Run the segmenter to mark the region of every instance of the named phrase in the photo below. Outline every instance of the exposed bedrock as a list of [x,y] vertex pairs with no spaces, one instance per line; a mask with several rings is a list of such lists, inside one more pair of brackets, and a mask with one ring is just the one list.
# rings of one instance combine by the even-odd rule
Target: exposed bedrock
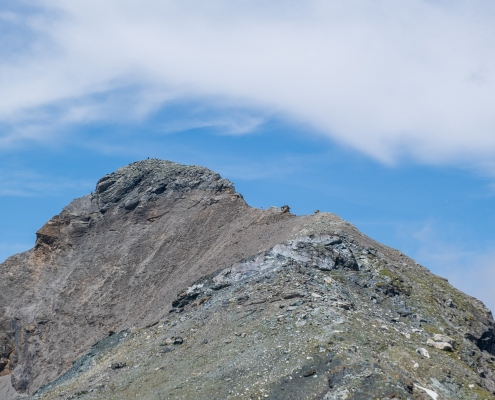
[[[324,335],[317,330],[326,326],[325,342],[312,343],[305,351],[306,360],[297,385],[282,373],[290,357],[284,353],[274,361],[273,370],[281,372],[270,383],[272,390],[294,387],[294,397],[305,387],[315,391],[313,398],[366,398],[367,394],[383,396],[417,394],[427,385],[433,391],[435,384],[410,371],[414,363],[394,372],[393,363],[375,355],[404,346],[401,357],[409,351],[416,357],[432,356],[425,363],[441,363],[441,357],[450,357],[459,365],[443,385],[454,393],[465,393],[455,383],[455,374],[476,376],[475,388],[489,393],[495,391],[493,376],[494,324],[491,313],[478,301],[460,292],[399,252],[374,241],[334,214],[320,212],[309,216],[294,216],[289,208],[261,210],[248,206],[232,183],[209,169],[150,159],[126,166],[100,179],[94,192],[71,203],[38,230],[33,250],[13,256],[0,265],[0,375],[11,375],[15,390],[30,395],[61,376],[79,379],[72,365],[77,359],[90,374],[99,361],[93,350],[105,347],[105,352],[118,352],[127,345],[128,354],[140,349],[134,343],[148,343],[136,333],[140,329],[152,338],[156,330],[176,327],[194,320],[216,321],[211,329],[219,334],[210,339],[210,351],[204,354],[202,348],[176,332],[159,354],[174,356],[189,349],[174,362],[186,371],[195,369],[197,357],[215,357],[227,342],[223,336],[249,305],[245,337],[271,337],[276,350],[276,340],[293,340],[292,329],[321,341]],[[131,371],[133,360],[115,360],[105,367],[116,377]],[[113,347],[95,346],[116,332],[128,332],[131,339]],[[382,381],[393,373],[397,380],[397,391],[383,385],[373,393],[373,380]],[[261,361],[265,341],[253,341],[245,348]],[[270,321],[268,334],[259,334],[261,321]],[[359,359],[355,356],[367,346],[371,349],[367,358]],[[352,347],[352,361],[337,352]],[[226,378],[222,374],[211,376],[204,385]],[[352,375],[359,376],[354,397]],[[200,324],[188,326],[186,332],[197,331]],[[99,395],[88,391],[98,398],[114,398],[107,393]],[[434,333],[451,342],[435,341]],[[352,335],[358,328],[369,335]],[[223,362],[221,357],[206,365]],[[309,352],[322,350],[318,357]],[[210,398],[194,392],[197,398]],[[377,344],[382,335],[388,339]]]

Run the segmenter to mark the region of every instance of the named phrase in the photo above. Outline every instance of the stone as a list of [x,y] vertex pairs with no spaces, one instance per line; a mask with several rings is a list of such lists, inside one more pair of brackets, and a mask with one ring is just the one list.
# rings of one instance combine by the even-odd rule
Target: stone
[[184,341],[182,337],[175,337],[174,340],[173,344],[175,345],[179,345],[183,344]]
[[124,368],[126,366],[126,362],[113,362],[115,363],[111,363],[110,368],[113,370]]
[[304,373],[303,372],[303,377],[308,377],[312,376],[316,374],[316,370],[315,369],[311,369],[309,370]]
[[446,342],[437,342],[429,338],[427,341],[427,345],[431,347],[438,348],[436,349],[447,351],[453,351],[453,348],[451,344]]
[[418,348],[416,349],[416,353],[417,353],[426,358],[430,358],[429,352],[426,349],[422,348]]
[[211,287],[212,290],[217,291],[228,287],[232,284],[228,283],[217,283]]
[[335,266],[336,264],[334,260],[329,258],[330,259],[326,259],[324,263],[322,262],[318,264],[317,264],[313,267],[321,271],[331,271],[335,269]]
[[135,209],[139,204],[140,200],[137,198],[129,200],[126,203],[125,201],[124,207],[126,210],[131,211]]
[[456,308],[456,306],[453,300],[451,299],[447,299],[445,302],[445,306],[448,307],[452,308]]
[[416,384],[414,384],[414,386],[423,391],[427,393],[433,400],[437,400],[438,398],[438,394],[434,391],[423,387]]
[[440,334],[435,334],[432,339],[436,342],[444,342],[450,344],[450,345],[454,345],[455,341],[454,339],[446,335]]

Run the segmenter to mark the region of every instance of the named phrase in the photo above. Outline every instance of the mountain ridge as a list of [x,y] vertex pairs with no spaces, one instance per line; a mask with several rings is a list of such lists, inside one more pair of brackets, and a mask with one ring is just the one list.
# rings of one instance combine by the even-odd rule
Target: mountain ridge
[[[206,320],[215,318],[207,310],[217,307],[217,313],[223,316],[212,329],[227,330],[223,323],[231,318],[227,307],[253,303],[253,289],[244,289],[248,286],[263,288],[265,274],[272,275],[269,285],[281,288],[271,304],[285,304],[283,309],[309,307],[304,318],[294,323],[312,332],[306,321],[319,303],[332,315],[357,329],[353,317],[342,317],[371,307],[386,308],[396,321],[402,331],[400,340],[419,334],[415,349],[437,346],[432,333],[455,336],[453,349],[440,353],[439,358],[455,353],[466,367],[456,366],[459,373],[476,376],[476,387],[487,396],[495,392],[491,358],[495,353],[495,325],[491,313],[477,300],[461,293],[404,255],[365,236],[349,223],[330,213],[298,216],[273,208],[262,210],[249,207],[231,182],[206,168],[150,159],[121,168],[99,180],[93,193],[73,201],[39,230],[33,250],[8,258],[0,267],[0,333],[7,344],[2,356],[7,362],[0,373],[11,373],[14,387],[20,392],[32,395],[71,369],[73,362],[111,333],[129,330],[132,339],[116,347],[127,346],[144,331],[162,329],[174,327],[189,315],[200,315]],[[356,398],[348,389],[328,384],[312,389],[311,398]],[[420,396],[423,391],[414,387],[432,384],[405,371],[402,375],[404,396]],[[306,290],[285,291],[281,278],[305,286],[317,285],[320,294]],[[249,299],[225,303],[225,296],[235,289]],[[111,398],[114,394],[87,391],[82,397]],[[40,398],[55,396],[57,387],[37,393]],[[335,357],[322,363],[319,368],[335,369]],[[451,393],[463,393],[473,389],[463,384]],[[372,394],[387,390],[365,383]],[[111,369],[124,376],[129,367]],[[315,314],[315,327],[324,326]],[[238,396],[225,391],[223,398]],[[337,381],[348,386],[342,375]],[[358,362],[352,368],[363,372]],[[185,357],[184,368],[192,362]],[[76,373],[71,382],[80,382]],[[381,367],[385,375],[392,371]],[[327,339],[324,352],[330,349]],[[409,324],[407,330],[399,324]],[[154,324],[165,319],[170,322]]]

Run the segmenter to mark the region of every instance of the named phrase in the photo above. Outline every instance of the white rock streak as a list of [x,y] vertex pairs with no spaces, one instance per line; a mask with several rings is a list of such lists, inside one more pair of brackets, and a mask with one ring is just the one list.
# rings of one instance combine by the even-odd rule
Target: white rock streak
[[437,400],[438,396],[439,395],[435,392],[431,390],[420,386],[416,384],[414,384],[414,386],[426,392],[429,396],[435,400]]

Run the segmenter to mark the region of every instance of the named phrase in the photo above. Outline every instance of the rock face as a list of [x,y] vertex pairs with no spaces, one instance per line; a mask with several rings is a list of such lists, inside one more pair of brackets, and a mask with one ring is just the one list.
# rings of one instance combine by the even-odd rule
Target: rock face
[[[134,163],[100,179],[93,194],[74,201],[38,231],[34,249],[10,258],[0,268],[0,375],[10,374],[16,391],[40,398],[199,398],[361,399],[378,398],[429,398],[488,399],[494,395],[495,325],[491,314],[479,301],[464,294],[399,252],[375,242],[333,214],[321,213],[297,218],[285,209],[260,210],[249,207],[231,183],[208,169],[152,159]],[[424,350],[429,357],[422,356],[416,349]]]

